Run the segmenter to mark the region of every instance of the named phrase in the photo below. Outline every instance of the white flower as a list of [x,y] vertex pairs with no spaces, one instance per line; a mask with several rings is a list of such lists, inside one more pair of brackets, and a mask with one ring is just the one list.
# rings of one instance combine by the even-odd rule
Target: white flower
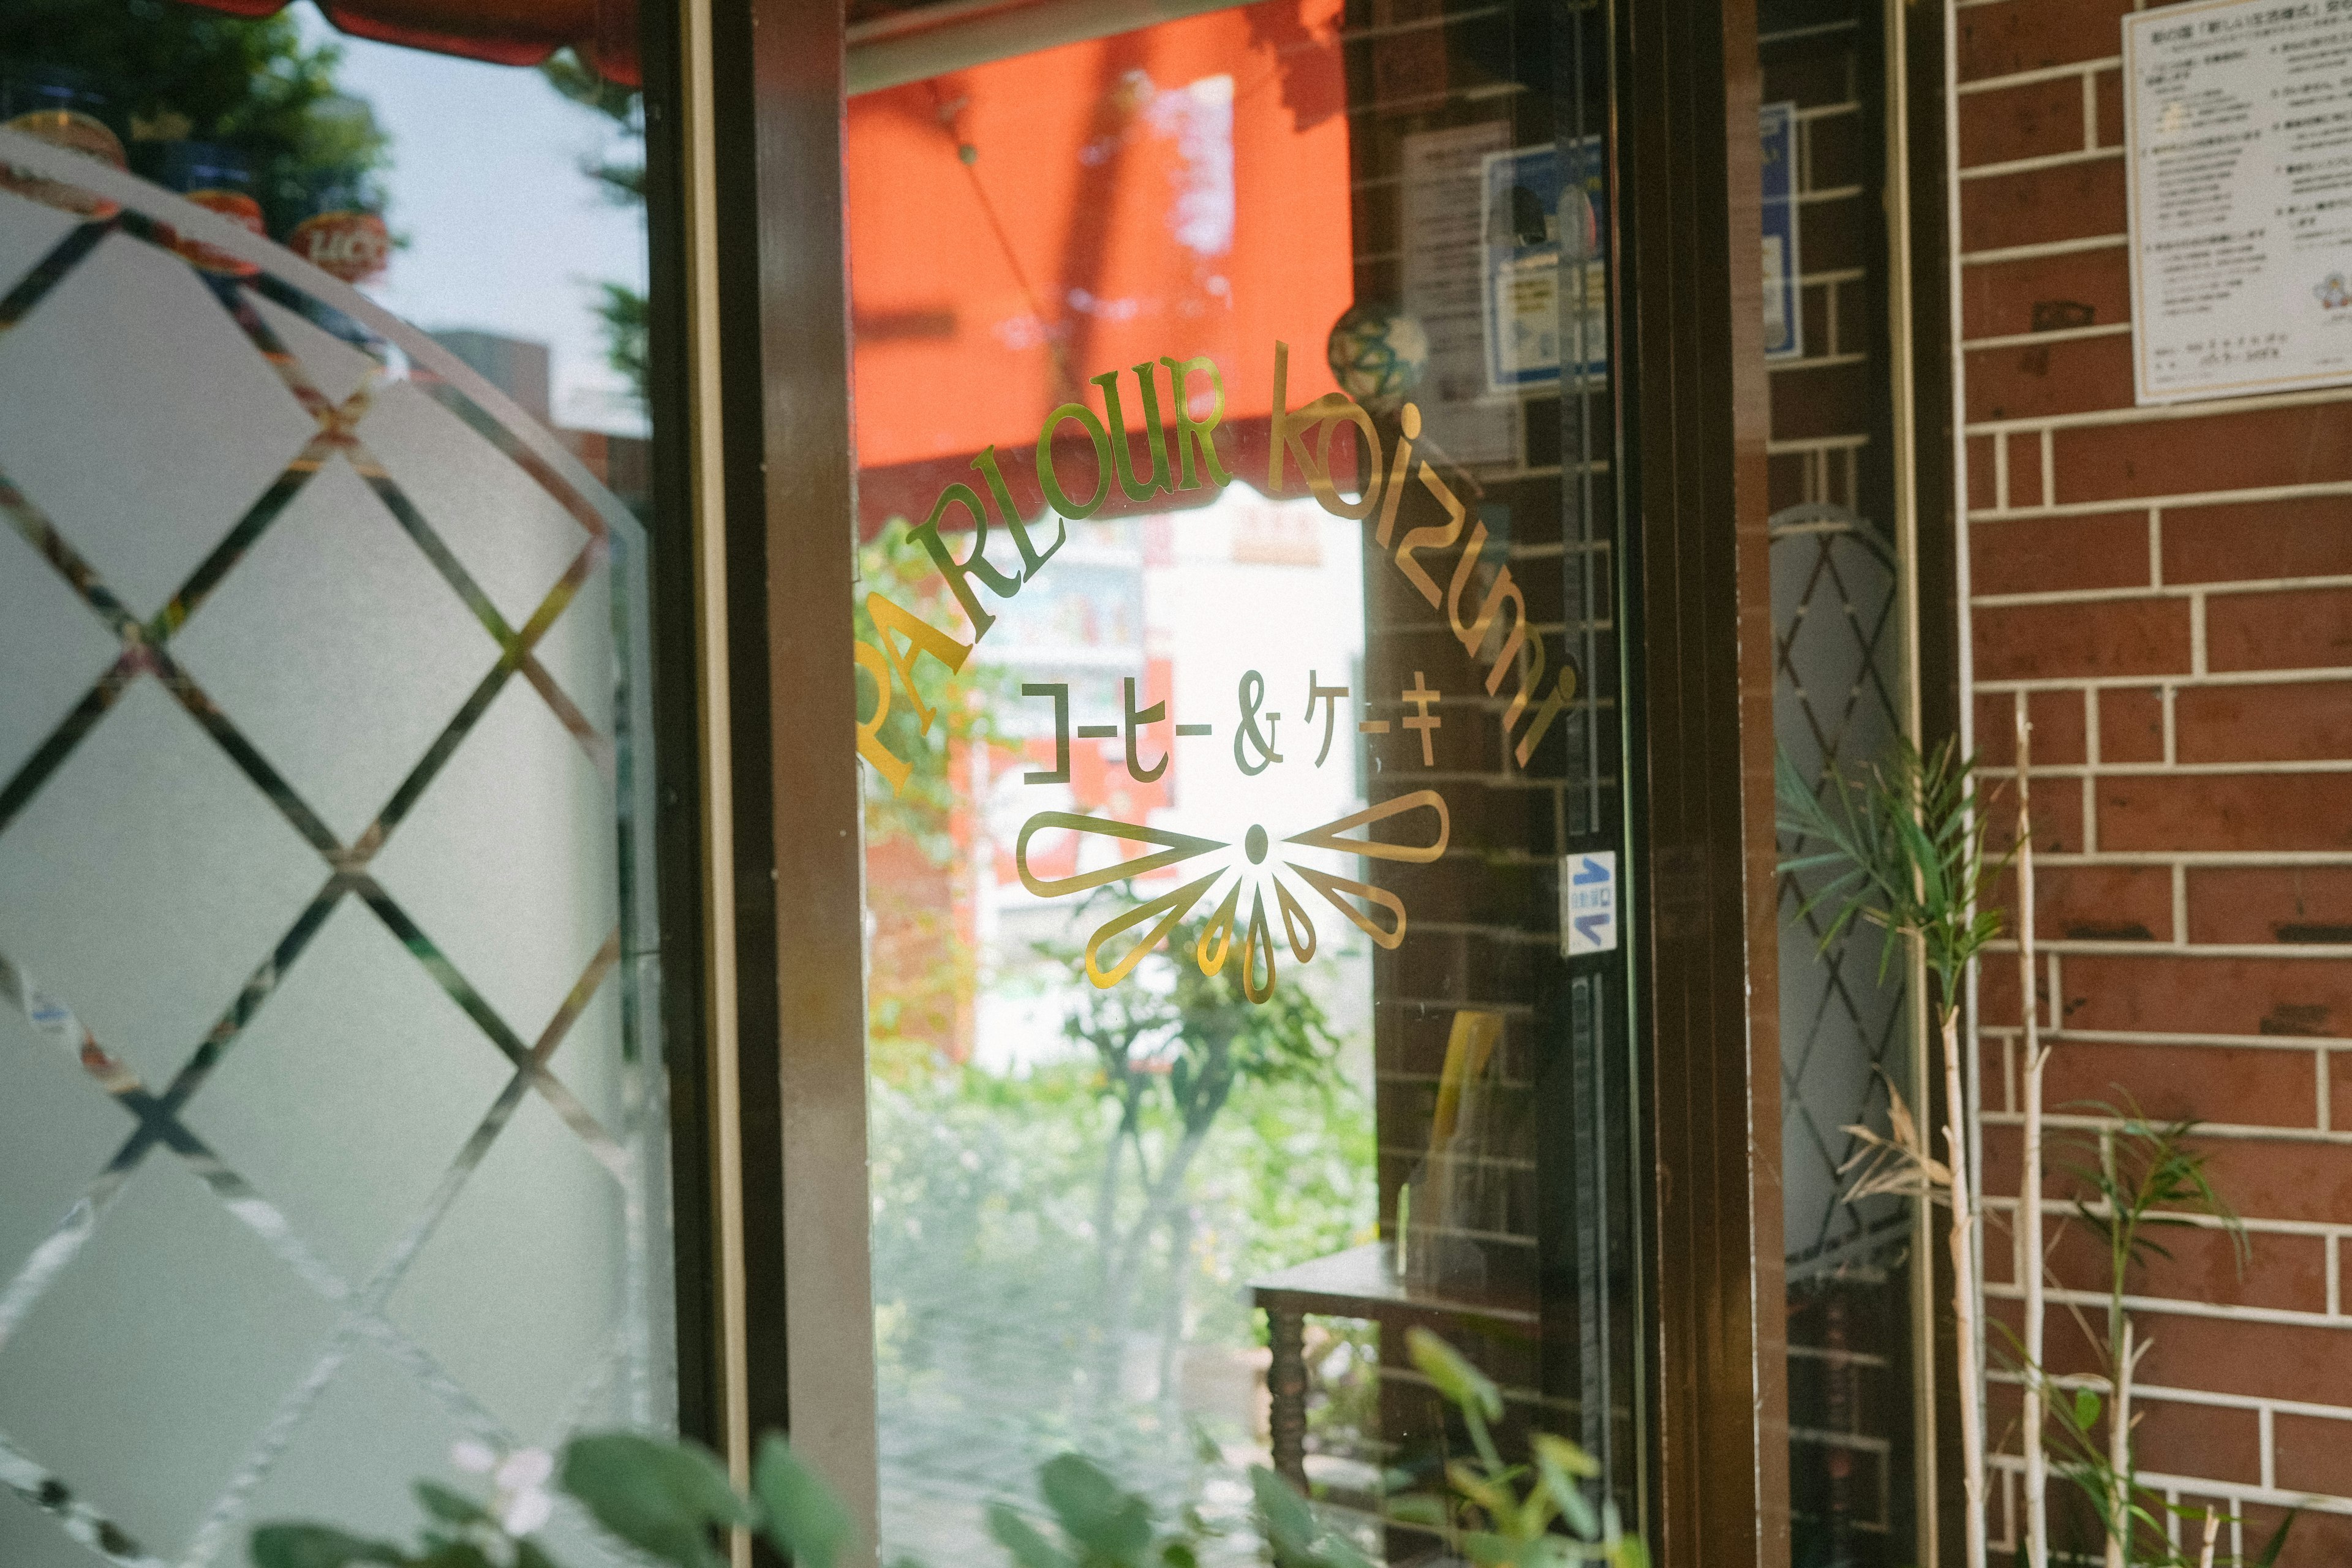
[[546,1449],[529,1448],[514,1451],[498,1468],[493,1477],[497,1491],[489,1508],[507,1534],[519,1538],[530,1535],[548,1524],[553,1510],[553,1499],[545,1488],[553,1472],[553,1458]]
[[452,1448],[452,1463],[464,1473],[490,1476],[494,1490],[486,1510],[507,1537],[525,1537],[544,1527],[551,1519],[554,1500],[545,1486],[553,1474],[553,1458],[546,1449],[522,1448],[500,1457],[493,1448],[474,1440],[460,1440]]

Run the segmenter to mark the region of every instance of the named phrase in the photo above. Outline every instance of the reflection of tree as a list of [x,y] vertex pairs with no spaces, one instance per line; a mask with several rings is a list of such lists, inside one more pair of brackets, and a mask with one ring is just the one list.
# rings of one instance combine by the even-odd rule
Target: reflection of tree
[[329,198],[338,205],[380,207],[383,195],[375,179],[385,163],[386,140],[363,103],[340,94],[333,74],[343,54],[336,45],[304,47],[291,15],[247,20],[175,5],[126,4],[124,0],[8,0],[0,5],[0,77],[28,76],[33,82],[70,87],[97,100],[94,110],[133,144],[134,166],[141,143],[190,138],[224,146],[245,162],[270,234],[282,237]]
[[[645,199],[644,124],[642,90],[604,80],[567,48],[553,56],[540,68],[541,75],[562,97],[599,113],[635,153],[619,160],[592,157],[581,166],[609,203],[641,212]],[[640,409],[646,406],[648,303],[646,296],[631,285],[608,280],[597,283],[598,298],[593,308],[602,327],[609,367],[625,379]]]
[[[896,693],[879,737],[910,768],[898,792],[867,769],[865,813],[871,939],[868,991],[870,1051],[877,1072],[898,1079],[931,1069],[937,1058],[960,1060],[969,1054],[979,973],[973,855],[979,839],[983,752],[998,737],[993,717],[1009,693],[1010,678],[971,662],[958,675],[933,658],[919,656],[909,666],[915,691]],[[877,593],[935,626],[958,626],[955,604],[924,551],[908,543],[907,522],[898,518],[860,549],[855,635],[873,646],[885,646],[865,608],[866,595]],[[861,679],[860,712],[870,712],[875,697]],[[919,709],[934,714],[927,729],[918,717]]]
[[[1295,979],[1278,979],[1265,1002],[1253,1005],[1243,993],[1240,970],[1248,954],[1234,955],[1213,975],[1189,960],[1208,921],[1196,920],[1171,931],[1168,952],[1108,991],[1085,990],[1073,998],[1063,1026],[1066,1037],[1091,1048],[1103,1075],[1097,1092],[1118,1112],[1098,1178],[1094,1217],[1100,1305],[1097,1394],[1111,1389],[1133,1315],[1137,1285],[1151,1246],[1164,1236],[1170,1283],[1160,1302],[1158,1386],[1165,1399],[1172,1389],[1175,1352],[1182,1340],[1194,1213],[1185,1193],[1188,1174],[1237,1088],[1297,1083],[1328,1092],[1341,1084],[1337,1055],[1341,1042],[1318,1005]],[[1076,967],[1082,955],[1040,943],[1046,955]],[[1147,1133],[1153,1121],[1165,1122],[1170,1135],[1154,1141]]]

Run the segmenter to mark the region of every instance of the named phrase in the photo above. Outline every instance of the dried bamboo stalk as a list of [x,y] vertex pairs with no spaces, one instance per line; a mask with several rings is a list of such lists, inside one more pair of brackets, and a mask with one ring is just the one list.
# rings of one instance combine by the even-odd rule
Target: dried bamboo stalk
[[2019,1207],[2019,1249],[2023,1303],[2022,1336],[2026,1399],[2023,1426],[2023,1451],[2028,1568],[2048,1568],[2047,1484],[2049,1469],[2044,1443],[2048,1395],[2044,1379],[2045,1258],[2042,1208],[2043,1075],[2048,1052],[2040,1040],[2034,931],[2035,896],[2031,811],[2031,730],[2025,693],[2020,691],[2015,703],[2017,807],[2017,910],[2025,1060],[2023,1092],[2023,1135]]
[[1978,1352],[1978,1288],[1975,1240],[1976,1214],[1968,1165],[1968,1146],[1962,1132],[1966,1107],[1960,1056],[1958,1007],[1945,1007],[1941,1029],[1948,1103],[1946,1126],[1951,1205],[1949,1248],[1954,1275],[1958,1397],[1966,1506],[1965,1563],[1968,1568],[1986,1568],[1986,1487],[1982,1405],[1983,1384]]

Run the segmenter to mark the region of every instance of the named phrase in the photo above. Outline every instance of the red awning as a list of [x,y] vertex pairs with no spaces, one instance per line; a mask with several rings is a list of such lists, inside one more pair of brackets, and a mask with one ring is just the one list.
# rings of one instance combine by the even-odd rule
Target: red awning
[[[639,82],[636,0],[315,0],[319,9],[338,29],[356,37],[499,64],[535,66],[568,45],[604,79],[633,87]],[[189,0],[206,8],[248,17],[270,16],[282,10],[289,0]]]
[[852,100],[846,154],[861,518],[870,531],[889,514],[921,510],[991,443],[1024,503],[1038,500],[1022,480],[1043,419],[1061,402],[1101,399],[1087,378],[1118,369],[1149,362],[1208,354],[1223,376],[1225,423],[1245,448],[1268,413],[1276,338],[1291,342],[1289,396],[1294,406],[1334,386],[1325,363],[1325,335],[1352,300],[1348,139],[1336,0],[1262,0],[1259,4],[1023,56]]

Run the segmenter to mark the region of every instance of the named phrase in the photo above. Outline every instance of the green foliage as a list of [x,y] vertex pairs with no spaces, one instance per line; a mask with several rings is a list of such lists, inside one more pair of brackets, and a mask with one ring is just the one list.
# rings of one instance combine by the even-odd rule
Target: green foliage
[[831,1568],[854,1533],[848,1514],[824,1481],[802,1462],[781,1435],[770,1432],[762,1440],[752,1469],[753,1490],[768,1535],[798,1568]]
[[[2108,1388],[2128,1387],[2135,1373],[2134,1328],[2125,1305],[2134,1268],[2170,1253],[2151,1232],[2167,1227],[2197,1227],[2200,1219],[2215,1222],[2230,1237],[2240,1271],[2251,1257],[2246,1227],[2210,1180],[2204,1154],[2191,1147],[2196,1121],[2154,1121],[2126,1095],[2120,1105],[2095,1101],[2068,1108],[2097,1117],[2107,1125],[2103,1136],[2072,1137],[2062,1146],[2074,1155],[2063,1166],[2077,1182],[2074,1217],[2100,1239],[2108,1255],[2107,1309],[2104,1336],[2082,1325],[2099,1354]],[[2076,1388],[2071,1401],[2053,1398],[2056,1470],[2077,1486],[2109,1528],[2126,1535],[2126,1562],[2170,1568],[2197,1561],[2168,1539],[2170,1518],[2200,1519],[2202,1510],[2184,1510],[2138,1485],[2133,1444],[2126,1434],[2119,1467],[2101,1421],[2116,1405],[2092,1388]],[[2258,1567],[2274,1561],[2294,1520],[2291,1512],[2269,1543],[2243,1563]]]
[[1125,1490],[1100,1467],[1076,1453],[1064,1453],[1039,1468],[1039,1491],[1064,1538],[1059,1543],[1050,1540],[1016,1510],[999,1502],[988,1510],[989,1534],[1006,1549],[1019,1568],[1195,1568],[1197,1531],[1187,1524],[1166,1535],[1158,1531],[1154,1509],[1145,1497]]
[[679,1568],[724,1568],[725,1557],[712,1544],[714,1531],[753,1524],[761,1513],[736,1493],[722,1465],[704,1449],[633,1433],[618,1432],[580,1436],[566,1447],[559,1477],[561,1488],[584,1503],[597,1521],[617,1538]]
[[[1623,1533],[1613,1502],[1603,1496],[1597,1508],[1585,1488],[1599,1478],[1599,1468],[1579,1446],[1555,1435],[1537,1433],[1530,1440],[1533,1465],[1504,1463],[1488,1427],[1503,1415],[1503,1397],[1492,1380],[1431,1331],[1417,1326],[1407,1332],[1408,1350],[1417,1370],[1457,1409],[1470,1436],[1475,1457],[1450,1461],[1445,1470],[1451,1496],[1399,1500],[1394,1510],[1408,1521],[1433,1524],[1444,1532],[1449,1548],[1480,1568],[1550,1568],[1580,1562],[1605,1562],[1622,1568],[1645,1568],[1647,1557],[1638,1539]],[[1315,1560],[1310,1568],[1353,1568],[1348,1562],[1326,1556]]]
[[[1801,905],[1801,916],[1826,905],[1836,910],[1821,941],[1826,950],[1855,918],[1919,942],[1927,966],[1937,979],[1939,1008],[1947,1015],[1958,1008],[1961,976],[1969,964],[2000,931],[2001,921],[1988,896],[2009,859],[1988,862],[1983,853],[1986,819],[1973,779],[1973,760],[1959,761],[1948,742],[1924,757],[1906,740],[1899,740],[1892,758],[1852,781],[1832,769],[1819,795],[1783,750],[1775,760],[1780,829],[1796,837],[1798,853],[1780,865],[1783,874],[1829,871]],[[1895,953],[1891,943],[1882,956],[1882,978]]]
[[291,15],[248,20],[160,0],[11,0],[0,8],[0,75],[24,70],[66,76],[103,100],[98,111],[134,149],[141,125],[230,147],[247,163],[269,231],[282,237],[329,196],[380,206],[387,142],[364,104],[340,94],[333,76],[342,52],[336,47],[304,47]]
[[[833,1568],[853,1534],[847,1512],[827,1485],[774,1433],[761,1439],[750,1497],[736,1491],[717,1458],[695,1444],[625,1432],[583,1435],[566,1445],[555,1481],[614,1537],[673,1568],[723,1568],[725,1532],[751,1530],[801,1568]],[[1402,1500],[1396,1517],[1439,1524],[1478,1568],[1559,1568],[1581,1561],[1647,1568],[1639,1540],[1622,1534],[1612,1502],[1594,1508],[1581,1489],[1599,1470],[1576,1445],[1546,1434],[1534,1437],[1535,1466],[1504,1467],[1486,1427],[1502,1411],[1494,1384],[1435,1336],[1415,1328],[1410,1337],[1415,1364],[1461,1410],[1480,1458],[1448,1467],[1453,1500]],[[1037,1492],[1060,1537],[1055,1541],[1005,1501],[988,1510],[988,1530],[1017,1568],[1197,1568],[1207,1528],[1191,1510],[1163,1531],[1151,1500],[1082,1454],[1061,1453],[1037,1468]],[[256,1568],[558,1568],[532,1539],[509,1536],[489,1509],[428,1482],[416,1489],[432,1519],[415,1552],[314,1523],[268,1523],[253,1532],[249,1552]],[[1276,1568],[1372,1568],[1369,1559],[1272,1470],[1257,1466],[1249,1474],[1256,1523]]]

